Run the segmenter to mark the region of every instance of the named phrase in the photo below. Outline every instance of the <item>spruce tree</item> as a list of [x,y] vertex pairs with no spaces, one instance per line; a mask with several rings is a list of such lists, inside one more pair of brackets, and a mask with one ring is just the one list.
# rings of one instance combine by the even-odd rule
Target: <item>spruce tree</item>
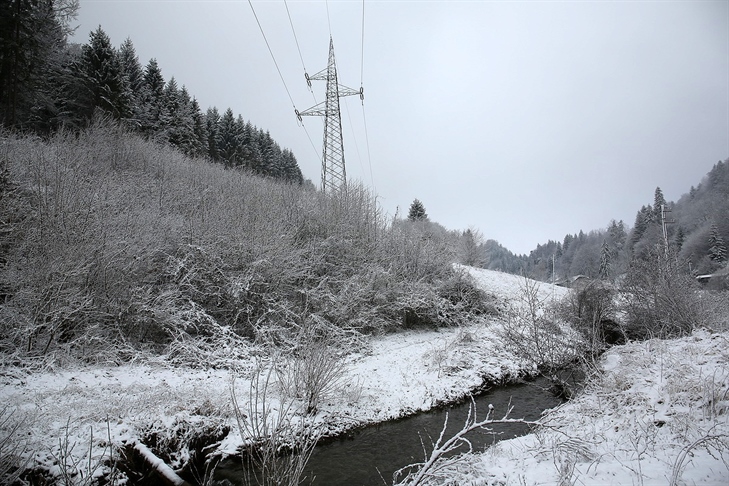
[[215,162],[219,162],[221,158],[219,151],[220,142],[219,137],[219,132],[220,116],[216,107],[208,108],[205,116],[205,120],[207,135],[207,154],[211,161]]
[[143,102],[141,119],[140,123],[142,131],[148,135],[153,135],[161,130],[161,120],[163,105],[163,92],[165,88],[165,81],[157,62],[153,57],[148,63],[144,71],[143,95],[142,93]]
[[231,109],[228,108],[221,118],[218,127],[219,131],[218,144],[218,152],[221,160],[226,167],[234,167],[239,165],[240,159],[239,154],[240,150],[239,145],[239,135],[235,117]]
[[409,209],[408,220],[413,221],[427,221],[428,217],[425,209],[423,204],[416,198],[411,205]]
[[606,238],[602,244],[600,255],[600,262],[599,275],[601,279],[608,279],[610,276],[611,270],[611,251]]
[[59,6],[52,0],[1,0],[0,5],[0,125],[9,126],[22,126],[29,121],[32,112],[39,102],[48,102],[39,92],[53,74],[54,61],[60,57],[70,30],[68,25],[75,18],[78,7],[77,1],[68,1]]
[[131,39],[127,38],[121,45],[118,51],[118,57],[124,83],[125,94],[126,98],[129,102],[129,120],[134,127],[139,129],[143,110],[143,103],[144,101],[142,97],[144,81],[144,72],[138,58],[133,44]]
[[654,213],[653,217],[653,221],[660,224],[662,221],[662,208],[667,208],[667,204],[660,187],[657,187],[655,191],[654,198],[654,202],[653,209]]
[[194,139],[192,156],[200,157],[207,157],[207,143],[208,135],[205,117],[201,111],[199,104],[195,98],[193,98],[190,104],[190,109],[192,118],[193,126],[192,125]]
[[719,264],[725,263],[727,259],[727,250],[723,238],[719,232],[718,227],[714,222],[711,227],[709,242],[709,258],[713,261]]
[[89,43],[83,46],[79,66],[80,74],[83,78],[87,89],[88,96],[83,107],[83,115],[89,120],[96,109],[100,109],[116,118],[126,118],[129,113],[130,102],[127,98],[128,91],[126,90],[121,66],[116,51],[112,45],[109,37],[100,26],[96,30],[90,33]]

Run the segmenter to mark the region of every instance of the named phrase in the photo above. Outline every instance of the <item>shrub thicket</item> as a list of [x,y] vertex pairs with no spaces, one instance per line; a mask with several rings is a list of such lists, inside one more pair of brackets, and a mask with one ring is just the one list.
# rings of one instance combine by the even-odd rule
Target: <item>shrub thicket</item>
[[715,319],[703,301],[702,293],[696,280],[685,269],[689,264],[679,261],[676,255],[658,246],[650,249],[645,259],[634,259],[630,266],[622,287],[624,299],[625,321],[625,333],[629,339],[645,339],[654,337],[665,338],[689,335],[695,328],[708,325]]
[[36,138],[5,135],[0,150],[3,172],[0,202],[0,248],[3,252],[0,285],[5,302],[0,311],[0,341],[4,348],[24,355],[123,360],[142,349],[164,352],[195,344],[202,352],[235,354],[241,339],[284,341],[309,323],[327,321],[335,329],[371,333],[418,325],[445,325],[488,310],[481,295],[466,277],[453,271],[450,244],[427,222],[385,221],[371,193],[356,184],[330,196],[193,159],[130,134],[115,125],[99,122],[79,134],[59,133],[46,141]]

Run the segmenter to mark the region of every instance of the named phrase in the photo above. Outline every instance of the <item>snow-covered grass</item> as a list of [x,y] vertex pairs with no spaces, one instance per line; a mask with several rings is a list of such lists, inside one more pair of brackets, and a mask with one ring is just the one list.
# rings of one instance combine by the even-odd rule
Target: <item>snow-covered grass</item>
[[601,360],[601,373],[595,375],[584,392],[574,400],[550,412],[543,420],[544,427],[529,435],[499,443],[483,453],[470,455],[454,468],[444,473],[452,484],[515,484],[609,484],[614,485],[637,484],[708,484],[729,485],[729,332],[715,333],[700,329],[688,337],[671,340],[651,340],[612,348]]
[[[245,441],[236,425],[230,398],[231,382],[236,378],[239,403],[246,403],[248,387],[259,351],[240,353],[246,357],[230,361],[227,369],[205,369],[168,366],[161,362],[112,366],[72,367],[68,369],[29,372],[21,368],[6,367],[2,372],[0,399],[13,410],[13,423],[24,419],[24,425],[17,433],[34,462],[58,473],[59,440],[75,446],[67,452],[74,457],[68,461],[84,469],[91,449],[91,463],[95,464],[108,454],[107,434],[117,447],[132,440],[153,438],[160,446],[166,443],[175,454],[167,459],[176,467],[186,460],[184,443],[197,427],[214,436],[216,431],[231,429],[218,448],[220,454],[233,454]],[[321,403],[315,421],[326,434],[336,434],[354,426],[396,418],[464,397],[486,382],[496,382],[535,372],[535,368],[506,350],[499,338],[499,320],[488,320],[465,326],[434,331],[412,331],[369,338],[362,350],[347,356],[346,375],[340,380],[340,386]],[[474,270],[474,274],[483,289],[504,299],[515,295],[520,285],[520,278],[496,272]]]
[[[469,456],[448,472],[453,484],[647,484],[670,481],[673,476],[688,484],[727,480],[727,471],[721,457],[726,451],[729,366],[729,335],[700,331],[690,337],[673,341],[651,341],[613,348],[603,359],[604,374],[597,374],[584,394],[546,417],[548,427],[529,436],[501,443],[483,454]],[[188,460],[188,444],[198,433],[220,442],[206,451],[233,455],[246,441],[237,425],[231,401],[231,386],[235,377],[237,401],[241,406],[251,401],[249,384],[258,365],[271,366],[271,360],[259,349],[251,349],[232,358],[225,369],[175,367],[158,361],[118,366],[95,366],[31,372],[9,366],[0,370],[0,400],[12,413],[12,420],[0,424],[0,441],[15,422],[24,421],[13,437],[33,462],[59,476],[64,468],[79,481],[110,466],[94,467],[109,459],[108,436],[117,447],[138,439],[150,441],[174,468]],[[504,322],[495,317],[465,326],[429,331],[413,331],[368,338],[362,349],[347,356],[346,371],[338,386],[320,402],[317,415],[311,419],[324,434],[336,434],[355,426],[397,418],[466,396],[485,382],[495,382],[536,372],[534,363],[512,353],[501,339]],[[504,309],[518,304],[524,278],[481,269],[468,269],[483,290],[499,298]],[[569,291],[542,283],[537,291],[541,300],[561,299]],[[273,382],[271,406],[276,407],[280,389]]]

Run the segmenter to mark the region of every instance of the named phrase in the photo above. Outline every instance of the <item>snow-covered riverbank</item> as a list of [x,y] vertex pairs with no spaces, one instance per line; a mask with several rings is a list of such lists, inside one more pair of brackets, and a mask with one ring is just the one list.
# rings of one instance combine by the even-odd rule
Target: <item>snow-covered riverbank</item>
[[[186,460],[184,444],[202,429],[211,437],[225,436],[218,447],[222,454],[232,454],[244,441],[237,426],[230,399],[232,382],[235,377],[239,404],[248,402],[248,387],[260,350],[252,349],[239,354],[248,356],[229,363],[227,369],[198,369],[168,366],[165,362],[87,367],[73,366],[62,369],[35,369],[8,367],[2,370],[0,398],[6,407],[7,426],[22,421],[11,441],[19,445],[18,450],[32,455],[31,461],[59,474],[63,461],[84,473],[101,474],[102,466],[91,471],[83,471],[91,449],[91,465],[109,455],[108,438],[116,445],[152,436],[158,441],[174,442],[183,455],[170,458],[175,467]],[[346,373],[336,388],[319,407],[315,421],[328,434],[337,434],[351,427],[393,419],[464,397],[486,382],[497,382],[533,373],[533,366],[520,360],[505,349],[498,336],[499,320],[490,319],[467,326],[430,331],[411,331],[366,339],[364,349],[347,357]],[[498,296],[504,303],[517,292],[522,279],[503,273],[473,270],[484,289]],[[544,297],[554,292],[544,287]],[[564,296],[567,290],[559,288],[556,292]]]
[[[93,430],[94,457],[109,453],[103,449],[109,434],[115,444],[153,435],[184,441],[196,426],[212,431],[229,427],[230,431],[220,446],[222,452],[232,453],[244,442],[236,426],[230,398],[231,383],[235,376],[239,403],[248,401],[246,393],[254,364],[252,360],[235,364],[239,371],[169,367],[162,364],[133,364],[30,372],[12,368],[3,370],[0,400],[14,411],[13,420],[24,419],[15,439],[29,451],[34,451],[34,461],[49,466],[57,462],[59,439],[77,445],[72,452],[80,460],[88,452]],[[532,372],[505,351],[494,334],[495,323],[482,323],[468,327],[436,331],[414,331],[369,339],[367,353],[350,355],[345,377],[340,381],[341,385],[321,406],[315,421],[332,435],[354,426],[384,421],[406,415],[463,397],[487,380],[498,381]]]
[[[612,485],[638,484],[643,485],[724,485],[729,484],[729,334],[698,330],[688,337],[671,340],[654,340],[614,347],[601,360],[602,373],[593,379],[586,390],[575,399],[550,412],[543,421],[546,427],[535,433],[499,443],[482,454],[470,455],[455,468],[441,472],[450,484],[489,485],[557,484]],[[436,478],[432,484],[441,484]]]
[[[725,484],[729,476],[723,459],[728,459],[729,335],[698,331],[693,336],[673,341],[652,341],[613,348],[603,359],[604,374],[594,380],[584,394],[546,417],[548,428],[532,435],[502,443],[483,454],[471,456],[446,474],[456,484],[663,484],[675,477],[679,484]],[[238,403],[245,403],[256,363],[267,362],[253,347],[225,369],[197,369],[168,366],[165,362],[33,370],[8,366],[0,370],[0,400],[5,406],[0,426],[5,434],[13,423],[22,422],[7,443],[53,473],[78,472],[78,477],[103,474],[102,462],[109,459],[108,438],[116,445],[153,436],[157,446],[167,445],[178,453],[165,459],[175,468],[187,460],[185,444],[201,432],[220,441],[207,451],[232,455],[245,440],[239,432],[231,402],[231,388],[235,377]],[[533,366],[511,354],[499,339],[500,320],[492,318],[468,326],[430,331],[413,331],[365,339],[362,351],[348,355],[345,376],[320,405],[315,420],[321,429],[333,435],[350,427],[392,419],[463,397],[487,381],[495,382],[533,372]],[[523,279],[511,275],[471,269],[482,288],[506,302],[517,295]],[[540,298],[562,298],[568,291],[543,284],[539,290]]]

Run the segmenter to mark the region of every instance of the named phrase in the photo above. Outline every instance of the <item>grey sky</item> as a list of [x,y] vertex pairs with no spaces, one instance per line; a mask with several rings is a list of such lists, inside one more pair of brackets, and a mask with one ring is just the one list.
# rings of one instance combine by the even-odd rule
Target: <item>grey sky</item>
[[[607,2],[365,1],[364,58],[362,62],[362,1],[287,1],[306,69],[311,75],[326,67],[330,29],[334,42],[340,83],[358,89],[363,78],[369,153],[359,98],[347,98],[342,113],[348,178],[374,187],[385,212],[405,214],[414,198],[422,200],[431,219],[453,230],[473,227],[517,253],[526,253],[548,239],[561,240],[565,234],[605,227],[613,217],[632,225],[637,209],[652,201],[655,186],[660,186],[668,200],[677,200],[718,161],[729,157],[729,1]],[[319,185],[322,121],[305,117],[306,131],[298,125],[292,104],[270,56],[247,1],[81,0],[76,41],[86,42],[90,31],[101,25],[116,46],[130,36],[143,66],[155,56],[166,80],[173,76],[196,97],[202,107],[231,108],[294,151],[305,177]],[[283,1],[252,1],[297,110],[315,104],[303,76],[303,68]],[[324,82],[313,82],[316,101],[323,101]]]

